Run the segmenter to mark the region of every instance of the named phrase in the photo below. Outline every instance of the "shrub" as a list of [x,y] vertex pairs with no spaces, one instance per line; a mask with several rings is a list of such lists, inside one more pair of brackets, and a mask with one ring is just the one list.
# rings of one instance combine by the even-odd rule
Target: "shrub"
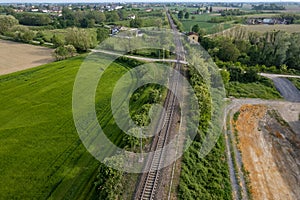
[[66,45],[64,46],[60,46],[56,48],[54,52],[54,56],[57,61],[59,60],[63,60],[74,56],[76,52],[76,50],[74,46],[72,45]]

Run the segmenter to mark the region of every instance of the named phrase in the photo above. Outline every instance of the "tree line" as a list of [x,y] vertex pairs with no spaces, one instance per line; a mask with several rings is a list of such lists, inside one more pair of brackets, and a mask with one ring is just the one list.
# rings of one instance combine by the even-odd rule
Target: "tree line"
[[[127,20],[129,15],[134,13],[137,18],[146,17],[163,17],[163,12],[159,11],[155,11],[148,13],[140,11],[134,11],[125,9],[125,8],[117,10],[111,11],[107,11],[103,12],[95,10],[81,10],[79,9],[75,10],[71,10],[67,7],[62,8],[62,16],[53,15],[49,14],[33,13],[27,12],[17,13],[12,9],[8,7],[0,7],[0,13],[4,13],[7,15],[11,15],[18,19],[20,24],[24,25],[35,26],[48,26],[48,28],[57,29],[71,27],[90,28],[96,25],[100,25],[104,23],[113,23],[124,20]],[[138,20],[133,19],[134,23]],[[142,19],[138,19],[139,23]]]
[[277,69],[282,69],[287,68],[287,70],[300,70],[300,33],[289,33],[281,31],[277,31],[267,32],[261,35],[256,32],[246,32],[242,30],[237,30],[234,37],[229,37],[219,36],[214,38],[204,37],[201,38],[201,44],[210,54],[215,60],[219,60],[229,62],[239,62],[243,64],[251,66],[257,65],[264,65],[267,67],[273,67]]

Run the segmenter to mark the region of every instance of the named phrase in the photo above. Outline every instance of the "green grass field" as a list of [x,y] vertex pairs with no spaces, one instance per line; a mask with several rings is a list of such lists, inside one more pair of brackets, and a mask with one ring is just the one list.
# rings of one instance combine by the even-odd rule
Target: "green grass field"
[[[95,197],[93,182],[99,163],[84,148],[78,136],[74,125],[72,113],[72,91],[76,74],[85,56],[83,55],[67,60],[49,64],[28,70],[0,77],[0,105],[1,109],[0,120],[1,125],[0,130],[0,199],[90,199]],[[112,124],[112,115],[107,113],[107,103],[110,103],[110,94],[116,80],[129,69],[129,65],[118,62],[111,65],[105,72],[97,89],[96,102],[97,113],[101,124],[107,124],[104,130],[109,130],[111,137],[116,144],[122,145],[121,131]],[[105,58],[101,58],[104,63]]]
[[[182,23],[184,31],[186,32],[190,32],[191,31],[193,26],[197,24],[201,27],[200,28],[205,30],[207,34],[212,34],[218,32],[218,28],[217,28],[219,24],[218,23],[214,23],[208,22],[212,17],[217,17],[211,14],[201,14],[203,15],[190,15],[190,19],[183,19],[179,21]],[[224,29],[227,29],[232,27],[232,26],[229,22],[223,24]],[[195,19],[191,19],[192,17],[193,16],[195,17]],[[175,17],[178,17],[176,16],[178,15],[174,14]]]
[[252,98],[271,99],[278,99],[282,98],[278,91],[276,89],[273,83],[264,84],[262,83],[246,83],[232,82],[228,82],[230,83],[226,85],[227,96],[232,96],[238,98]]
[[[65,41],[65,36],[67,32],[67,29],[55,29],[51,30],[47,29],[49,30],[43,30],[42,33],[46,36],[44,36],[46,40],[46,41],[51,42],[51,38],[53,37],[53,35],[59,36],[57,37],[59,38],[63,41]],[[94,28],[85,28],[84,30],[88,31],[91,34],[96,34],[96,30],[98,29]]]

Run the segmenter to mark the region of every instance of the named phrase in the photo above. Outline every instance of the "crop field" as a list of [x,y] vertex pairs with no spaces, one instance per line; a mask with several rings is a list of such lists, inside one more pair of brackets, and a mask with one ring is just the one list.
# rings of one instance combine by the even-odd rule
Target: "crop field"
[[54,60],[52,56],[53,49],[46,48],[44,47],[25,44],[8,41],[4,40],[0,40],[0,75],[6,74],[26,69],[34,67],[51,62]]
[[287,31],[285,32],[291,33],[300,32],[300,25],[298,24],[294,24],[290,25],[246,25],[245,27],[250,31],[256,31],[262,33],[271,31],[276,30]]
[[[212,23],[208,22],[212,17],[216,17],[216,15],[212,14],[205,14],[201,15],[191,15],[189,20],[183,19],[179,21],[182,23],[184,31],[188,32],[191,31],[192,27],[197,24],[201,27],[200,28],[205,30],[207,34],[212,34],[218,32],[218,29],[219,23]],[[224,29],[227,29],[232,27],[232,25],[228,23],[222,23]],[[191,17],[195,17],[195,19],[191,19]],[[178,16],[174,14],[174,16],[175,16],[177,17]]]
[[[72,113],[72,90],[76,74],[86,55],[82,55],[71,59],[53,63],[16,73],[0,76],[0,107],[1,111],[0,116],[0,172],[0,199],[90,199],[95,197],[94,179],[99,163],[84,148],[78,136],[74,125]],[[110,95],[116,81],[128,70],[129,66],[118,62],[111,65],[105,72],[97,88],[96,103],[97,114],[101,124],[108,123],[104,130],[109,130],[112,140],[118,145],[122,145],[121,133],[112,123],[112,115],[107,114],[107,103],[110,103]],[[107,62],[103,55],[102,62]]]

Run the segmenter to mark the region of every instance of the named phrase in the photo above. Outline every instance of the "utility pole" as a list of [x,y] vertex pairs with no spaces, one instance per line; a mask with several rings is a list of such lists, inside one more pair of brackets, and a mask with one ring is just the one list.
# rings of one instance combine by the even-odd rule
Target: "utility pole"
[[139,127],[140,137],[140,149],[141,153],[140,151],[141,157],[139,158],[139,162],[143,162],[144,159],[143,154],[142,138],[142,131],[143,127],[141,127],[140,129]]

